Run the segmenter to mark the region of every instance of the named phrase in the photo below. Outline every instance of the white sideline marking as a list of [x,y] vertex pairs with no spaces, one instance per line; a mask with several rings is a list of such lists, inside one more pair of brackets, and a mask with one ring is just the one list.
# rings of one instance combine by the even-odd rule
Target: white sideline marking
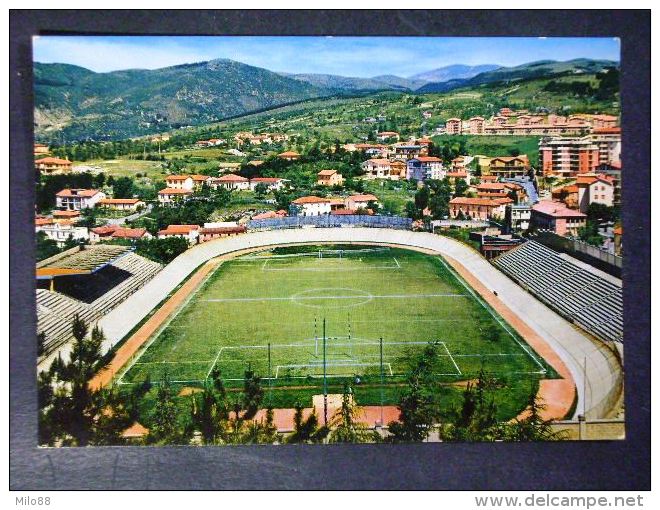
[[[413,298],[422,298],[445,297],[455,298],[460,297],[470,297],[466,294],[442,293],[440,294],[398,294],[376,295],[369,295],[373,298],[390,299]],[[294,297],[257,297],[253,298],[215,298],[200,300],[206,302],[243,302],[266,301],[294,301]],[[336,299],[358,299],[368,297],[367,295],[332,295],[328,296],[305,296],[295,297],[295,301],[302,300],[313,300]]]
[[451,361],[455,367],[458,373],[457,375],[463,375],[461,371],[456,362],[452,356],[449,350],[444,342],[441,342]]
[[471,289],[455,271],[447,265],[445,261],[440,257],[439,259],[445,267],[462,285],[489,313],[512,338],[531,359],[539,366],[541,370],[539,373],[547,374],[547,371],[541,362],[529,351],[527,347],[520,342],[508,327],[481,298]]

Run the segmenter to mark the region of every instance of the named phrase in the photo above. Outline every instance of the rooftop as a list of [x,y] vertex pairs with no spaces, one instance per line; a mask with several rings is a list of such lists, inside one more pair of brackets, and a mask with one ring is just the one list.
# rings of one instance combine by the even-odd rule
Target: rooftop
[[87,197],[87,198],[95,196],[100,191],[93,189],[63,189],[56,194],[56,196],[61,197]]
[[182,189],[170,188],[166,188],[161,190],[157,193],[160,195],[179,194],[187,195],[192,194],[192,190]]
[[66,159],[62,159],[54,157],[48,157],[36,160],[37,163],[42,164],[68,165],[72,165],[72,162]]
[[322,198],[314,196],[304,196],[292,201],[292,203],[296,204],[297,205],[317,203],[330,203],[330,199]]
[[586,218],[586,215],[575,210],[570,209],[563,204],[564,203],[549,201],[541,201],[532,206],[532,210],[548,216],[557,217],[561,218],[565,217]]

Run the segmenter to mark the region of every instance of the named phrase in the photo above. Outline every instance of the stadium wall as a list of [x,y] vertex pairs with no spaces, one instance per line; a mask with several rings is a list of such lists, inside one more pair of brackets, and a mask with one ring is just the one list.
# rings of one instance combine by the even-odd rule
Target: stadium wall
[[[621,366],[618,358],[607,349],[580,331],[513,282],[472,249],[454,240],[428,233],[380,228],[320,228],[292,229],[258,232],[214,240],[195,246],[178,257],[161,271],[154,279],[98,322],[108,339],[104,347],[106,351],[119,342],[159,303],[164,299],[201,264],[215,257],[278,245],[332,243],[362,243],[378,245],[394,245],[406,248],[429,251],[456,259],[477,280],[487,289],[497,292],[498,299],[537,334],[541,336],[567,366],[574,380],[578,395],[576,414],[586,414],[590,418],[606,417],[610,411],[601,403],[612,401],[612,395],[621,393]],[[586,356],[589,360],[586,373],[583,366]]]

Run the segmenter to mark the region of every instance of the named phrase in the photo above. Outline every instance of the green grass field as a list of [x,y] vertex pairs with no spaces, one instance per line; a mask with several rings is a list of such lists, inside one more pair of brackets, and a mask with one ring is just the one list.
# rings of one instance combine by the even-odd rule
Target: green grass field
[[381,373],[380,342],[383,338],[383,376],[388,388],[384,399],[395,404],[400,386],[428,342],[438,342],[438,355],[432,370],[441,384],[474,378],[481,368],[498,381],[500,397],[511,413],[523,407],[530,388],[542,377],[557,377],[517,334],[457,277],[442,259],[410,251],[385,248],[327,247],[289,247],[247,256],[223,263],[121,376],[120,385],[141,382],[148,375],[152,382],[160,380],[166,372],[175,385],[199,387],[214,367],[219,368],[228,388],[241,388],[244,371],[251,367],[262,379],[275,406],[290,406],[297,400],[304,401],[321,392],[323,371],[323,319],[326,324],[325,370],[331,385],[339,389],[344,381],[359,378],[362,389],[355,390],[360,404],[377,403]]

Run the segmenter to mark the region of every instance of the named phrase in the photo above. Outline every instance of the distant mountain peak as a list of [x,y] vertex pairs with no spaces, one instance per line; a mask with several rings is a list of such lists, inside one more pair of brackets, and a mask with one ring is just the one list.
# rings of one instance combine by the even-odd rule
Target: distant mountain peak
[[428,82],[442,82],[460,79],[468,79],[484,72],[492,71],[501,67],[500,65],[492,64],[469,65],[459,64],[452,64],[428,71],[416,74],[408,78],[412,80],[422,80]]

